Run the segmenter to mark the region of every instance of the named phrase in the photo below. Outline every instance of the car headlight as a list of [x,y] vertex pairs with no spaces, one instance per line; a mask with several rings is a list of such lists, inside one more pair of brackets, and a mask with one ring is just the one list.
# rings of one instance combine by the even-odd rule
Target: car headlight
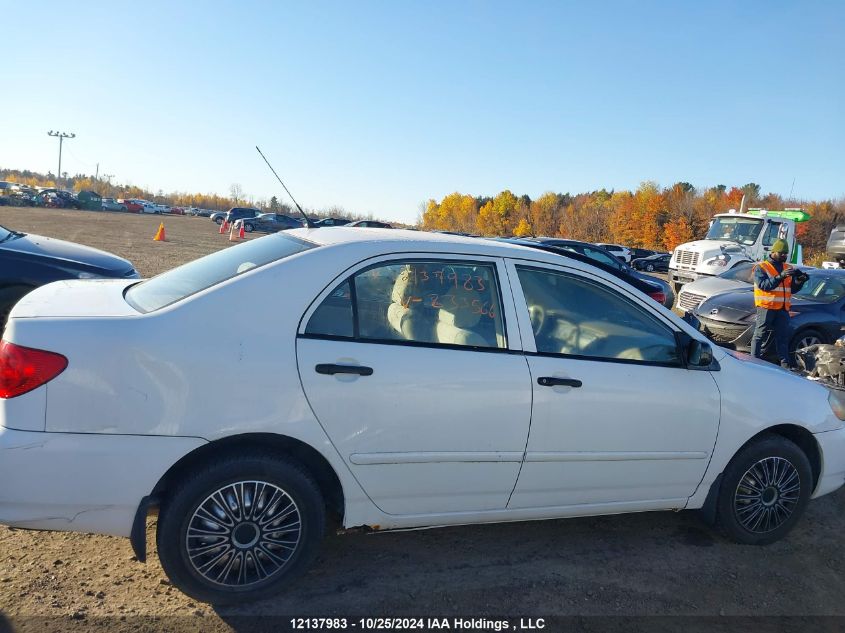
[[705,261],[704,264],[707,266],[725,267],[730,260],[730,256],[723,254]]
[[845,392],[834,389],[829,389],[828,401],[833,412],[839,420],[845,421]]

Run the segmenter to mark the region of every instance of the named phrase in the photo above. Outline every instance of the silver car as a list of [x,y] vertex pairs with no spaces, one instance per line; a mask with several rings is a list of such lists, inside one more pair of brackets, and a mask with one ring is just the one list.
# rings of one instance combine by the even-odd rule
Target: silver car
[[678,296],[678,307],[685,312],[692,312],[704,301],[712,296],[726,292],[747,288],[753,284],[753,276],[754,262],[743,262],[715,277],[706,277],[683,285]]

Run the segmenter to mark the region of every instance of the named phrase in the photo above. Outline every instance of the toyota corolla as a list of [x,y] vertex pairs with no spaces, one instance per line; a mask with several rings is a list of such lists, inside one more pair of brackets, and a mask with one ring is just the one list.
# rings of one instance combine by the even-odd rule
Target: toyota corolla
[[146,557],[145,518],[156,505],[158,557],[175,585],[200,600],[219,602],[264,598],[287,585],[316,555],[328,513],[337,513],[343,526],[387,529],[697,508],[738,543],[765,544],[781,538],[795,525],[809,500],[839,489],[845,478],[845,405],[840,392],[711,346],[701,333],[618,278],[575,259],[507,243],[409,231],[339,227],[285,231],[226,249],[148,280],[60,281],[35,290],[13,308],[0,352],[0,523],[24,528],[91,532],[129,537],[140,561]]

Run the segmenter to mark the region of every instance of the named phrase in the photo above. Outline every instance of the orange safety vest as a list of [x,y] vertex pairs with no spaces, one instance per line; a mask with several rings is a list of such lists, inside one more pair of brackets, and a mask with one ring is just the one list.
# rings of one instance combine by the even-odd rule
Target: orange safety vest
[[[755,282],[754,288],[754,296],[755,306],[770,309],[784,309],[789,310],[791,306],[791,277],[786,277],[780,285],[774,289],[766,291],[759,288]],[[770,261],[766,260],[757,264],[772,278],[778,276],[778,272],[774,266]],[[791,268],[788,264],[784,264],[783,269],[784,272]]]

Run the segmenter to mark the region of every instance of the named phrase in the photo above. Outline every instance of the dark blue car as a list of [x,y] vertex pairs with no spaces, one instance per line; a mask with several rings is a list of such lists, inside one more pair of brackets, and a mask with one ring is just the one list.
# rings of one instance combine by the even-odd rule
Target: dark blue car
[[9,312],[15,303],[28,292],[39,286],[55,281],[71,279],[115,278],[136,279],[140,277],[131,262],[106,252],[85,246],[52,238],[12,231],[0,226],[0,330],[4,325]]
[[[800,291],[793,294],[790,312],[790,353],[800,348],[819,343],[832,343],[843,334],[843,310],[845,306],[845,270],[833,269],[803,269],[810,277]],[[699,329],[720,346],[750,353],[750,345],[755,325],[756,309],[754,305],[753,286],[748,288],[716,295],[704,301],[693,312],[700,323]],[[776,355],[772,341],[764,342],[764,356],[774,359]]]

